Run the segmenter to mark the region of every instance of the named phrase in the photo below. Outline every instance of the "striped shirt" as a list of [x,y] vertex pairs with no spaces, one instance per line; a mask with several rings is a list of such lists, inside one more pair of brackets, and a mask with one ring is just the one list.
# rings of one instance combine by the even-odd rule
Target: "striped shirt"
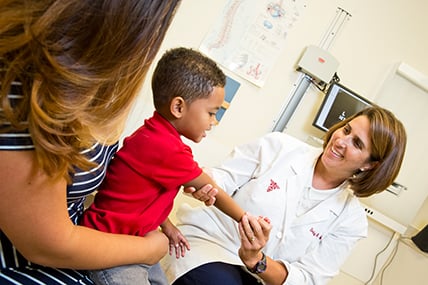
[[[43,267],[32,263],[25,259],[16,249],[1,230],[0,233],[0,284],[93,284],[89,279],[84,272]],[[77,170],[72,177],[72,184],[68,185],[67,190],[67,203],[69,215],[73,223],[77,224],[84,210],[84,202],[87,196],[92,193],[97,189],[104,177],[107,165],[118,148],[118,144],[110,146],[105,146],[97,143],[90,148],[82,152],[92,161],[96,162],[97,166],[88,171]],[[2,150],[16,151],[33,150],[34,146],[28,131],[18,132],[14,131],[10,131],[6,133],[0,133],[0,156]],[[15,82],[8,97],[12,105],[22,98],[20,84]],[[0,128],[8,127],[6,123],[5,125],[0,125]]]

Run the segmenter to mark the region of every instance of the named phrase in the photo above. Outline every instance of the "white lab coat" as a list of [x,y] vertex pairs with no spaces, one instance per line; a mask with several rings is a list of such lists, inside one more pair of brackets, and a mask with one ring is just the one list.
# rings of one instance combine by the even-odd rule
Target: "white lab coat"
[[[283,133],[276,132],[268,134],[254,142],[235,148],[231,155],[220,168],[215,168],[210,170],[217,184],[233,196],[243,209],[254,215],[268,217],[271,221],[272,229],[269,240],[264,251],[270,258],[284,262],[289,273],[284,285],[325,284],[336,274],[357,241],[367,235],[367,219],[363,208],[350,190],[344,184],[340,190],[303,215],[297,216],[296,212],[303,189],[311,186],[313,167],[322,150],[311,146]],[[174,256],[167,256],[161,261],[168,278],[171,282],[189,270],[205,263],[217,261],[243,265],[238,255],[240,244],[240,238],[237,227],[237,223],[214,207],[200,207],[194,208],[184,203],[177,212],[178,226],[190,243],[191,249],[184,258],[176,260]]]

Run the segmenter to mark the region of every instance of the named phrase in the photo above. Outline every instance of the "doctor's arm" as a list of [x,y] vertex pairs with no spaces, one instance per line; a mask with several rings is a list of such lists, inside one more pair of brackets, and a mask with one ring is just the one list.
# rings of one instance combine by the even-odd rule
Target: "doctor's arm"
[[[270,222],[266,218],[247,215],[245,215],[239,225],[239,231],[241,239],[241,246],[238,252],[241,259],[245,265],[249,270],[254,269],[256,265],[263,257],[263,249],[268,241],[271,228]],[[266,262],[266,268],[264,272],[258,273],[258,276],[264,280],[268,285],[279,285],[284,283],[288,275],[287,269],[283,263],[275,260],[265,254]]]
[[[285,248],[283,252],[278,252],[279,259],[276,261],[283,264],[288,273],[285,280],[290,284],[301,284],[314,285],[327,284],[332,278],[338,274],[341,267],[358,241],[365,236],[366,228],[366,218],[364,212],[359,213],[355,212],[347,213],[346,215],[342,215],[340,220],[338,220],[335,226],[327,233],[323,237],[319,242],[313,243],[294,261],[287,261],[287,254],[295,249],[291,246]],[[264,276],[260,276],[267,280]]]

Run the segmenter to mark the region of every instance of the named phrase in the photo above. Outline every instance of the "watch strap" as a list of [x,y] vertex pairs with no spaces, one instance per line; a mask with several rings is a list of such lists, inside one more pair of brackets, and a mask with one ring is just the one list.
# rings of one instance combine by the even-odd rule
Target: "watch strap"
[[265,271],[267,267],[266,256],[264,252],[262,252],[262,256],[261,260],[259,260],[253,268],[252,268],[248,270],[252,273],[259,274],[265,272]]

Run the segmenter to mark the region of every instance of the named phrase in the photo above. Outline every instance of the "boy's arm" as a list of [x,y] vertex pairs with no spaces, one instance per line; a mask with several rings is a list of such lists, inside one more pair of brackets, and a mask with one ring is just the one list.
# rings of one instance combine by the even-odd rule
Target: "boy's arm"
[[172,255],[175,253],[177,259],[185,256],[186,251],[190,250],[190,244],[178,228],[173,224],[169,218],[168,218],[159,226],[162,228],[162,232],[168,237],[169,241],[169,254]]
[[217,185],[211,177],[204,172],[198,177],[187,183],[182,186],[186,187],[194,187],[195,189],[199,189],[208,184],[210,184],[219,191],[218,192],[215,198],[216,198],[214,205],[223,212],[239,223],[243,215],[244,216],[245,212],[226,192]]

